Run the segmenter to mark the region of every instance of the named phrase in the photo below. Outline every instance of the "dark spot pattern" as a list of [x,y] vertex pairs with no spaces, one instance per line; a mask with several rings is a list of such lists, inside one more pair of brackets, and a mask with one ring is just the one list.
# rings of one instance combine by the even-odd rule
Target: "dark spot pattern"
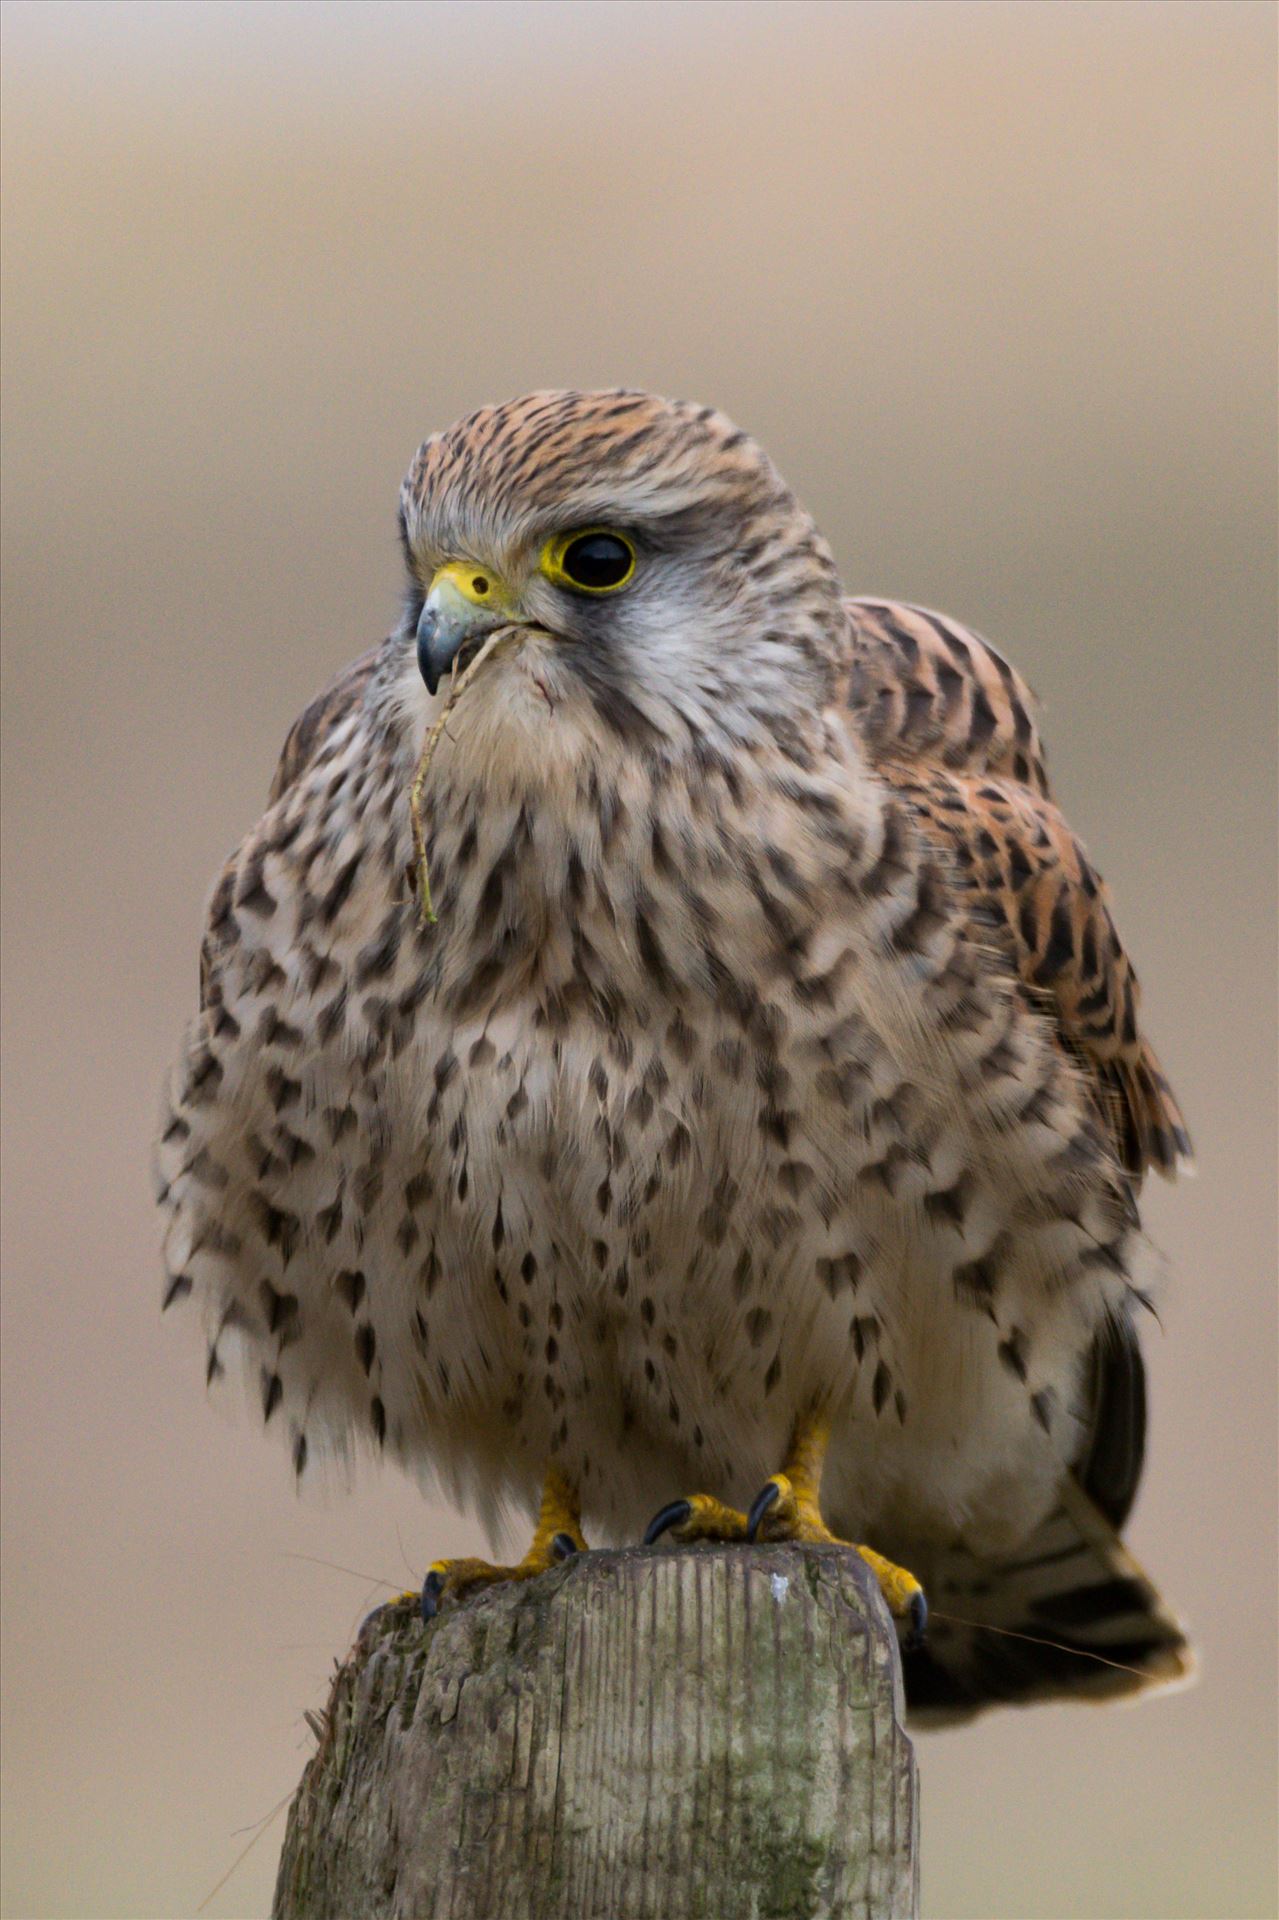
[[[1136,1180],[1147,1165],[1171,1166],[1187,1143],[1167,1082],[1141,1036],[1139,995],[1099,878],[1050,800],[1029,692],[993,648],[944,618],[890,602],[841,603],[830,556],[751,444],[708,413],[621,395],[589,403],[559,395],[490,410],[426,446],[405,490],[404,539],[412,566],[454,512],[472,525],[564,506],[577,477],[602,461],[710,462],[711,496],[636,533],[679,549],[689,581],[711,542],[734,570],[742,628],[686,677],[698,700],[672,729],[642,657],[596,640],[585,607],[547,655],[546,757],[491,756],[482,789],[468,770],[469,710],[451,719],[424,815],[438,922],[416,915],[407,801],[422,713],[405,629],[307,709],[286,744],[267,816],[226,867],[212,901],[201,959],[201,1013],[173,1080],[161,1138],[160,1199],[172,1221],[164,1305],[195,1295],[217,1333],[205,1355],[212,1382],[243,1338],[266,1419],[291,1439],[298,1474],[323,1430],[346,1423],[403,1459],[515,1485],[551,1457],[601,1502],[660,1458],[724,1491],[759,1422],[775,1437],[826,1382],[848,1401],[854,1424],[878,1420],[910,1440],[920,1404],[945,1423],[947,1369],[922,1370],[901,1330],[920,1310],[917,1275],[930,1274],[928,1338],[962,1338],[1004,1415],[1060,1441],[1077,1426],[1058,1334],[1075,1314],[1079,1340],[1129,1302]],[[961,1475],[969,1435],[954,1433],[952,1468]]]

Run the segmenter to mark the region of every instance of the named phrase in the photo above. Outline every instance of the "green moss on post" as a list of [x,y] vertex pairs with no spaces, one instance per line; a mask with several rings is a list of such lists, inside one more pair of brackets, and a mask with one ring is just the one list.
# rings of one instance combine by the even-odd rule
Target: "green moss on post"
[[917,1780],[912,1750],[902,1731],[903,1697],[894,1635],[876,1585],[856,1555],[836,1549],[765,1546],[600,1552],[578,1557],[531,1584],[493,1589],[425,1629],[406,1609],[380,1615],[336,1680],[323,1735],[291,1809],[276,1891],[275,1920],[649,1920],[906,1920],[917,1913]]

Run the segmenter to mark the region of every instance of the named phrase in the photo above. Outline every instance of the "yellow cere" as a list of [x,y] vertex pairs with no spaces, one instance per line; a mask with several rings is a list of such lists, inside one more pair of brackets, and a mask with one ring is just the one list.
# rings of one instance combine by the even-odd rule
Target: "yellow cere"
[[453,561],[438,569],[431,579],[431,594],[443,586],[449,586],[468,602],[477,606],[504,606],[507,602],[506,590],[502,582],[484,566],[464,561]]

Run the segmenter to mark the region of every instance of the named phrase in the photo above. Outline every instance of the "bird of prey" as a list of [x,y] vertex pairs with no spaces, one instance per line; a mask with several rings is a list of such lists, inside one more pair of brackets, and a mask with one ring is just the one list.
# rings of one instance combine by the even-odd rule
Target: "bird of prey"
[[[515,1566],[439,1561],[424,1583],[425,1612],[493,1579],[531,1577],[593,1538],[846,1540],[866,1555],[900,1624],[910,1705],[956,1717],[993,1702],[1129,1691],[1188,1670],[1183,1631],[1118,1539],[1141,1473],[1145,1421],[1138,1190],[1147,1169],[1169,1174],[1189,1147],[1176,1102],[1139,1025],[1137,985],[1097,872],[1051,798],[1028,688],[996,650],[953,620],[888,600],[847,598],[826,542],[759,445],[713,408],[620,390],[540,393],[483,409],[420,446],[400,495],[409,594],[397,628],[309,705],[287,738],[264,815],[230,858],[211,896],[201,958],[201,1005],[170,1078],[158,1155],[169,1303],[190,1295],[203,1311],[210,1380],[238,1349],[264,1421],[288,1435],[296,1471],[359,1436],[493,1520],[512,1505],[538,1517],[532,1547]],[[481,647],[487,655],[452,706],[422,779],[423,742]]]

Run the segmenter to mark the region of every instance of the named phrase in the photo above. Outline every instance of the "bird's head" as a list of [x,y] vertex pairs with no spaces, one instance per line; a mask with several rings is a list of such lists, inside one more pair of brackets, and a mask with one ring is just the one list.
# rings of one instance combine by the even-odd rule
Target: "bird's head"
[[401,490],[401,527],[411,577],[404,633],[431,693],[498,628],[512,628],[527,670],[553,707],[560,695],[589,700],[602,724],[620,733],[655,729],[669,740],[684,725],[743,740],[780,718],[819,706],[843,627],[839,583],[827,545],[758,445],[716,410],[635,392],[544,392],[482,410],[422,444]]

